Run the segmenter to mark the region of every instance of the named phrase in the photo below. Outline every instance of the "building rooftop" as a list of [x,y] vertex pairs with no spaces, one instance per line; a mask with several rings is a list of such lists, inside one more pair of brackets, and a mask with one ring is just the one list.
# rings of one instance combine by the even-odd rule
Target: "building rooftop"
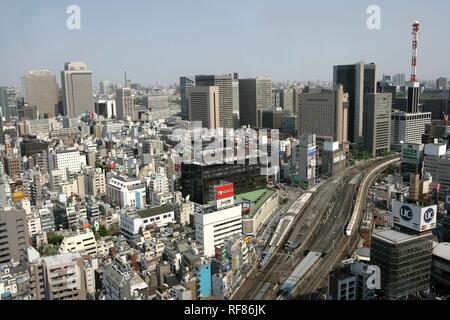
[[161,206],[155,207],[154,207],[137,211],[136,214],[141,218],[146,218],[158,215],[165,213],[172,212],[173,210],[172,208],[166,205]]
[[392,244],[400,244],[404,243],[421,238],[426,237],[429,235],[428,233],[419,235],[412,235],[397,231],[393,229],[387,229],[377,232],[376,231],[373,235],[374,238],[377,238],[383,240]]
[[42,258],[48,266],[64,264],[72,262],[74,259],[81,258],[81,255],[78,253],[68,253],[66,254],[60,254],[52,256]]
[[236,201],[238,202],[244,200],[248,200],[252,202],[252,205],[251,210],[246,216],[246,218],[253,218],[253,217],[258,211],[261,207],[276,191],[271,189],[265,188],[253,191],[236,195]]
[[444,243],[434,243],[433,254],[434,255],[448,261],[450,261],[450,243],[446,242],[442,242]]

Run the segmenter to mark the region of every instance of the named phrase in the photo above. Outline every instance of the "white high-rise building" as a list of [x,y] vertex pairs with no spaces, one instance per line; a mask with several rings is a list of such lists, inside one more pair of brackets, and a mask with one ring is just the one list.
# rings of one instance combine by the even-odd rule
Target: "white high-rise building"
[[146,189],[144,184],[138,179],[124,176],[117,176],[110,179],[107,186],[107,193],[108,201],[112,204],[117,206],[121,208],[129,207],[139,209],[145,207],[145,201]]
[[223,209],[215,209],[207,210],[204,212],[196,213],[195,218],[196,239],[199,241],[204,248],[204,255],[208,257],[214,256],[216,246],[221,246],[227,238],[236,234],[242,234],[243,227],[242,226],[242,206],[239,204]]
[[395,151],[401,151],[402,145],[403,143],[407,144],[414,143],[422,143],[422,136],[425,132],[425,125],[431,122],[431,112],[417,113],[408,113],[401,111],[396,112],[392,113],[391,124],[391,149]]
[[84,155],[80,155],[79,149],[75,148],[68,148],[66,149],[58,150],[52,154],[53,158],[54,169],[59,170],[62,174],[64,182],[68,179],[66,173],[72,175],[81,171],[82,165],[86,163],[86,159]]

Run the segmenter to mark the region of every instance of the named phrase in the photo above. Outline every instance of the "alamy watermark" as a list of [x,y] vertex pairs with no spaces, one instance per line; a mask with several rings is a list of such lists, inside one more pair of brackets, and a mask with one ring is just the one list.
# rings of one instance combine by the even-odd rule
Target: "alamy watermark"
[[66,25],[67,29],[72,30],[80,30],[81,28],[81,8],[77,5],[71,5],[67,7],[66,12],[69,16],[66,21]]
[[172,135],[178,142],[171,151],[177,165],[183,162],[192,162],[210,164],[233,164],[250,165],[261,164],[261,175],[273,175],[278,173],[280,164],[280,148],[279,131],[272,129],[262,129],[256,130],[248,128],[238,129],[208,129],[202,128],[202,122],[195,121],[191,124],[189,129],[175,129]]
[[366,22],[366,25],[369,30],[381,30],[381,8],[377,5],[371,5],[366,9],[366,14],[369,15]]

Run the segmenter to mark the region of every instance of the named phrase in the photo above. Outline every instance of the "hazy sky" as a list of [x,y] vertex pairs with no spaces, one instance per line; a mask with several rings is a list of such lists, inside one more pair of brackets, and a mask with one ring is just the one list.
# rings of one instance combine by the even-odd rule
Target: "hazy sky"
[[[306,0],[129,0],[125,1],[105,0],[0,0],[0,85],[18,85],[25,71],[33,69],[49,69],[57,74],[57,79],[65,61],[84,61],[93,73],[95,86],[101,79],[123,83],[123,71],[127,70],[130,80],[144,84],[177,82],[180,75],[192,75],[202,73],[225,73],[240,72],[241,76],[268,76],[275,80],[332,80],[332,65],[361,61],[374,62],[378,65],[379,74],[403,72],[409,77],[411,54],[411,25],[416,19],[422,22],[418,67],[418,80],[434,79],[440,76],[450,77],[450,21],[448,17],[450,10],[450,1],[446,0],[369,0]],[[366,26],[366,8],[374,3],[381,8],[381,30],[369,31]],[[81,7],[81,30],[68,30],[66,26],[67,14],[66,9],[71,3]]]

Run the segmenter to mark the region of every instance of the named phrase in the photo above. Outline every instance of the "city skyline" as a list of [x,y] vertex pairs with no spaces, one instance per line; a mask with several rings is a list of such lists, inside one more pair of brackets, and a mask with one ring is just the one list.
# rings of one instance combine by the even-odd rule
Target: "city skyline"
[[[0,76],[0,84],[20,86],[20,78],[29,70],[47,69],[58,75],[67,61],[84,61],[92,71],[95,84],[104,79],[121,84],[125,69],[133,82],[171,84],[176,83],[180,75],[239,73],[244,77],[271,77],[274,81],[311,80],[332,81],[332,65],[355,63],[361,61],[377,63],[378,69],[377,79],[383,74],[405,73],[408,77],[410,66],[410,22],[419,19],[423,26],[419,51],[418,81],[434,80],[441,76],[450,77],[450,66],[441,64],[450,48],[450,44],[443,42],[439,32],[447,27],[444,13],[450,9],[449,3],[440,3],[441,11],[427,3],[400,1],[395,2],[377,1],[381,11],[381,30],[369,30],[365,24],[369,16],[365,11],[372,3],[368,1],[341,1],[337,3],[308,3],[288,0],[259,3],[254,1],[221,3],[200,1],[135,2],[126,4],[101,2],[91,3],[82,0],[75,3],[81,8],[81,30],[68,30],[65,23],[69,16],[65,11],[72,3],[65,1],[58,3],[43,1],[38,4],[28,1],[16,3],[7,0],[0,16],[0,25],[7,45],[0,54],[0,60],[7,61]],[[129,18],[123,16],[127,9]],[[56,77],[60,86],[62,80]],[[215,28],[205,27],[214,24]]]

